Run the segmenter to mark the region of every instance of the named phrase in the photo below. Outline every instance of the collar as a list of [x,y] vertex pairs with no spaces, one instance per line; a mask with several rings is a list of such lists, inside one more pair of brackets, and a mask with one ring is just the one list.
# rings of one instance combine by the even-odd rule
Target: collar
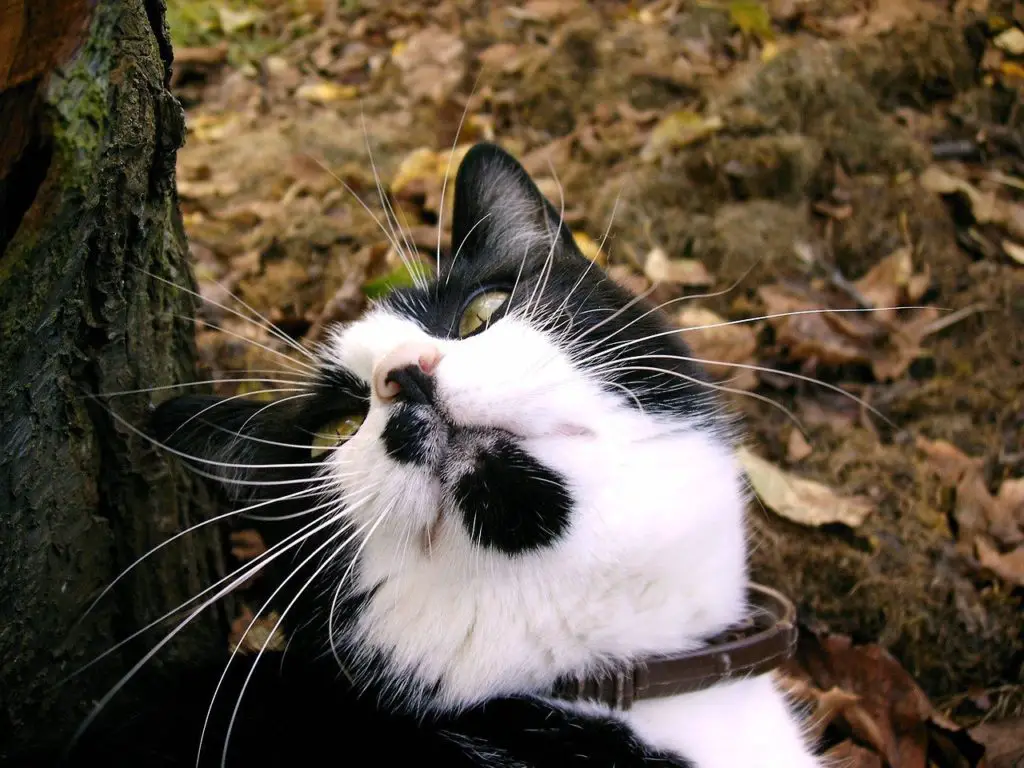
[[629,710],[635,701],[671,696],[703,690],[732,679],[762,675],[770,672],[793,656],[797,640],[796,608],[784,594],[765,586],[753,583],[748,586],[751,614],[748,619],[707,640],[702,648],[685,653],[646,657],[634,662],[629,668],[601,672],[585,677],[566,677],[556,682],[551,694],[557,699],[598,701],[618,710]]

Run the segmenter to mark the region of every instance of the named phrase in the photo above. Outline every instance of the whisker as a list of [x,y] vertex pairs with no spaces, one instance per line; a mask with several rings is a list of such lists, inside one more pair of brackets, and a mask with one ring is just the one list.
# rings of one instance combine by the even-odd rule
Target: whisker
[[[184,604],[185,605],[195,601],[230,578],[230,583],[200,605],[144,655],[97,703],[74,734],[68,748],[73,747],[107,704],[112,700],[135,674],[205,610],[250,578],[254,572],[258,572],[291,549],[334,522],[333,518],[326,515],[321,517],[320,522],[314,521],[309,525],[314,527],[308,533],[285,546],[281,546],[282,542],[258,556],[229,576],[225,577]],[[180,609],[180,607],[134,633],[92,661],[75,674],[79,674],[90,666],[157,624],[165,620]],[[295,533],[304,531],[307,526]]]
[[486,220],[490,217],[491,213],[487,213],[478,220],[465,234],[454,255],[445,278],[446,287],[457,260],[461,252],[463,247],[468,240],[473,231]]
[[313,359],[312,353],[289,337],[275,325],[237,296],[218,283],[217,285],[223,289],[226,293],[259,318],[264,324],[258,323],[254,319],[243,314],[232,308],[215,301],[197,292],[173,282],[153,273],[140,269],[143,274],[195,297],[211,305],[219,308],[257,327],[267,331],[294,348]]
[[[413,256],[412,247],[395,216],[383,187],[373,156],[369,141],[364,115],[361,110],[361,121],[365,144],[375,182],[378,195],[386,220],[394,238],[393,242],[396,246],[396,252],[418,288],[425,288],[426,284],[424,279],[413,264]],[[398,243],[400,233],[406,247],[410,249],[408,254],[404,253]],[[396,223],[399,233],[394,232]]]
[[[126,576],[135,568],[148,558],[180,538],[205,526],[225,520],[235,515],[245,516],[246,511],[288,500],[315,496],[319,491],[301,490],[284,496],[250,505],[239,510],[234,510],[211,517],[184,529],[158,544],[136,559],[118,574],[100,593],[87,608],[71,628],[71,632],[75,631],[109,592]],[[79,674],[84,668],[73,674]]]
[[[258,664],[275,633],[281,625],[289,612],[304,592],[333,561],[333,557],[327,559],[318,567],[285,608],[257,654],[241,688],[226,731],[222,754],[222,766],[226,765],[230,738],[245,692]],[[329,546],[350,528],[350,524],[342,527],[294,568],[291,574],[283,580],[257,612],[242,636],[244,638],[255,624],[260,614],[269,606],[273,599],[300,570],[321,551]],[[220,687],[227,673],[228,667],[241,645],[237,645],[225,666],[225,671],[215,689],[200,738],[199,751],[197,758],[197,766],[201,755],[202,744],[209,718]],[[365,529],[367,523],[357,529],[336,551],[336,556]],[[385,510],[379,517],[376,527],[389,510]]]
[[[224,462],[204,458],[185,453],[172,448],[157,440],[132,424],[115,412],[108,409],[110,415],[131,431],[162,450],[190,461],[231,469],[265,469],[310,467],[311,462],[273,464],[248,464]],[[206,475],[211,478],[226,483],[236,482],[240,484],[263,486],[308,483],[308,479],[256,482],[242,481],[216,475]]]
[[670,359],[706,365],[718,365],[741,369],[774,374],[813,384],[837,393],[855,402],[875,415],[892,428],[897,426],[883,414],[865,401],[840,387],[816,378],[800,374],[758,365],[704,359],[692,357],[662,354],[649,354],[615,359],[615,364],[636,361],[663,359]]
[[137,389],[98,393],[98,397],[111,397],[145,393],[188,387],[205,386],[217,384],[232,383],[276,383],[300,386],[305,386],[307,382],[293,380],[253,377],[255,378],[223,379],[219,379],[180,383]]
[[288,361],[291,365],[281,365],[287,370],[301,376],[306,376],[316,374],[316,368],[308,363],[295,359],[284,353],[269,346],[206,320],[168,312],[168,315],[197,325],[201,324],[207,327],[261,349]]
[[[187,418],[171,432],[168,438],[176,434],[185,426],[209,411],[227,404],[232,401],[257,395],[272,394],[291,392],[303,392],[302,388],[273,388],[260,391],[241,393],[220,399]],[[304,396],[311,396],[314,394],[306,392]]]
[[654,372],[676,377],[697,385],[715,390],[752,398],[766,403],[782,412],[806,435],[806,431],[801,422],[791,411],[781,404],[763,395],[753,392],[725,386],[685,375],[680,372],[654,367],[628,366],[605,372],[612,373],[623,371]]
[[305,155],[318,165],[323,171],[329,175],[348,192],[349,192],[364,210],[371,218],[381,231],[385,238],[400,256],[402,252],[401,246],[380,220],[379,218],[349,185],[323,162],[311,154],[307,153]]
[[788,312],[767,314],[750,318],[745,318],[682,328],[676,328],[638,339],[621,342],[605,350],[601,350],[603,354],[612,353],[617,350],[631,345],[678,333],[682,333],[752,323],[760,321],[793,316],[823,314],[864,313],[879,312],[891,310],[911,310],[930,309],[925,305],[900,306],[871,308],[850,308],[799,310]]
[[[466,118],[482,74],[483,70],[481,69],[467,98],[464,109],[459,121],[454,139],[446,166],[442,184],[437,227],[437,253],[436,257],[437,263],[441,264],[441,244],[443,229],[443,220],[447,185],[455,152],[464,122]],[[447,285],[462,245],[461,243],[452,261],[445,278],[445,287]],[[463,240],[463,244],[470,234],[480,221],[469,230]],[[484,218],[490,215],[489,212]]]
[[[762,257],[757,258],[731,285],[720,291],[701,294],[695,294],[678,297],[668,300],[651,308],[613,333],[596,342],[586,349],[584,353],[588,352],[596,346],[605,343],[619,333],[627,329],[644,318],[668,306],[679,302],[718,297],[730,293],[741,284],[761,261]],[[636,304],[644,300],[657,289],[658,283],[653,283],[648,289],[637,295],[620,309],[604,320],[589,328],[576,339],[577,342],[622,314]]]

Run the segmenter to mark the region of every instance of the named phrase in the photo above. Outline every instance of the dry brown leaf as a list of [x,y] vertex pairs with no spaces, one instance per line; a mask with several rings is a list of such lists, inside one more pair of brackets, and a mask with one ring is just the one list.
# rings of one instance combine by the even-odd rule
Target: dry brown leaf
[[749,324],[728,324],[726,320],[711,310],[702,307],[688,306],[675,315],[675,323],[684,330],[682,337],[696,358],[700,358],[702,367],[716,380],[728,379],[730,387],[746,390],[755,389],[758,379],[755,371],[727,364],[752,365],[756,363],[755,354],[757,347],[757,340]]
[[345,85],[329,82],[305,83],[296,90],[295,97],[301,100],[319,104],[327,104],[339,101],[350,100],[358,96],[358,87],[351,85]]
[[713,284],[714,279],[700,261],[693,259],[670,259],[662,248],[655,248],[648,255],[644,264],[644,273],[652,282],[657,283],[661,282],[694,287],[705,287]]
[[507,73],[514,72],[522,66],[522,59],[519,46],[509,43],[495,43],[477,54],[477,59],[486,66],[495,66]]
[[[784,668],[788,678],[804,680],[819,709],[830,717],[832,732],[851,740],[838,753],[861,760],[853,765],[883,765],[887,768],[930,768],[929,756],[939,754],[943,760],[939,765],[969,768],[981,768],[984,749],[964,731],[939,713],[913,679],[891,655],[878,645],[856,645],[846,636],[812,632],[801,625],[797,654]],[[880,757],[884,762],[871,762],[871,754]]]
[[989,535],[1006,547],[1024,543],[1024,523],[1021,519],[1021,493],[1016,480],[1011,482],[1004,495],[1002,489],[999,497],[993,497],[988,489],[982,472],[983,462],[967,456],[952,444],[941,440],[932,441],[918,436],[916,446],[928,457],[931,468],[947,485],[956,489],[957,495],[954,514],[958,527],[958,537],[963,548],[970,550],[979,536]]
[[992,43],[999,49],[1013,56],[1019,56],[1024,55],[1024,33],[1018,28],[1014,27],[1010,27],[995,37]]
[[281,617],[277,612],[273,612],[254,620],[254,615],[248,605],[243,605],[241,614],[232,622],[229,637],[229,650],[244,655],[265,651],[283,651],[286,645],[286,639],[282,628],[278,626]]
[[755,491],[762,502],[780,516],[798,524],[815,527],[828,524],[840,523],[854,528],[862,524],[873,509],[873,505],[866,499],[858,497],[842,497],[821,483],[790,474],[745,448],[740,448],[737,453]]
[[639,273],[629,266],[624,264],[617,264],[609,267],[606,271],[609,277],[616,283],[627,291],[636,296],[643,294],[651,287],[651,283],[646,277]]
[[640,154],[640,159],[646,162],[652,162],[676,149],[680,149],[695,143],[715,133],[725,127],[722,118],[715,116],[702,116],[697,113],[686,110],[682,110],[666,115],[654,128]]
[[1014,261],[1019,264],[1024,265],[1024,247],[1010,240],[1004,239],[1001,244],[1005,253]]
[[521,7],[510,7],[505,10],[508,15],[520,20],[539,21],[549,22],[558,20],[569,16],[580,11],[582,0],[530,0]]
[[971,729],[970,734],[974,739],[985,746],[987,768],[1019,768],[1024,762],[1024,715],[997,722],[985,722]]
[[1024,545],[1020,545],[1006,553],[1002,553],[984,537],[979,537],[975,540],[977,556],[980,564],[997,575],[1008,583],[1024,587]]
[[458,36],[435,26],[431,26],[419,31],[406,40],[395,45],[392,51],[392,59],[402,72],[404,85],[410,95],[416,98],[433,101],[436,105],[442,103],[452,92],[462,79],[465,71],[465,64],[463,60],[464,44]]
[[847,739],[834,747],[826,753],[830,764],[847,768],[885,768],[882,757],[878,754],[856,744],[852,740]]
[[1024,240],[1024,206],[1000,199],[993,192],[983,192],[965,180],[956,177],[937,166],[930,166],[921,174],[920,183],[924,188],[941,195],[960,194],[967,198],[974,219],[981,224],[991,223],[1003,228],[1015,239]]
[[588,259],[603,267],[607,264],[607,257],[597,242],[584,232],[574,231],[572,234],[574,240],[581,253]]
[[[902,298],[906,293],[914,272],[911,258],[912,252],[910,247],[902,247],[880,261],[863,277],[854,283],[860,294],[875,308],[894,307],[900,304]],[[895,318],[895,310],[889,309],[876,313],[872,313],[872,317],[890,319]]]
[[[937,315],[935,308],[921,309],[909,319],[885,318],[882,313],[859,315],[814,310],[827,310],[828,303],[793,285],[776,284],[758,287],[758,295],[764,303],[771,324],[775,329],[777,343],[786,348],[789,357],[798,360],[812,360],[820,364],[831,365],[861,363],[870,365],[875,376],[880,381],[891,380],[901,376],[922,353],[921,342]],[[888,290],[884,285],[893,273],[906,272],[898,263],[904,258],[897,254],[895,259],[878,267],[878,271],[865,276],[865,285],[879,295]],[[904,291],[910,287],[910,280],[903,284]]]
[[787,459],[789,462],[796,463],[801,461],[809,456],[813,450],[801,431],[796,428],[792,428],[787,443]]
[[246,529],[230,533],[231,553],[237,560],[244,562],[253,559],[266,552],[266,545],[260,533],[255,529]]

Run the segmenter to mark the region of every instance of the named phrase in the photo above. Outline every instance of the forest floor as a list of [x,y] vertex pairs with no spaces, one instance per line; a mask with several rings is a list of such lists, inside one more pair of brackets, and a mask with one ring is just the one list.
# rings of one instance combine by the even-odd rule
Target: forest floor
[[[751,439],[743,461],[764,506],[754,572],[797,597],[808,618],[792,683],[822,711],[821,725],[854,766],[978,766],[984,741],[989,766],[1024,765],[1024,617],[1024,104],[1024,15],[1019,4],[997,0],[663,0],[641,3],[535,0],[517,5],[460,0],[366,4],[355,0],[169,1],[176,58],[173,86],[188,110],[188,142],[179,155],[179,195],[202,294],[228,306],[231,291],[298,340],[314,341],[328,322],[355,318],[374,295],[408,279],[384,231],[378,180],[408,237],[428,262],[437,247],[444,176],[474,141],[495,139],[517,155],[564,215],[582,248],[619,282],[658,301],[694,296],[669,307],[692,347],[743,413]],[[214,376],[276,368],[284,346],[210,303],[200,309],[199,349],[203,365]],[[822,308],[866,310],[839,314],[791,313]],[[441,244],[446,249],[450,215],[442,216]]]

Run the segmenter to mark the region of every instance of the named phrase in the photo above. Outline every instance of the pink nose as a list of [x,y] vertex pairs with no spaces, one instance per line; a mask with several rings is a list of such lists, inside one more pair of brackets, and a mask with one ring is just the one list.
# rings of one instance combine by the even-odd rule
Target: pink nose
[[411,367],[423,375],[430,376],[434,373],[442,357],[441,351],[430,342],[419,341],[405,343],[396,347],[382,357],[373,368],[373,389],[378,398],[385,401],[392,400],[401,393],[402,387],[399,381],[404,377],[392,375]]

